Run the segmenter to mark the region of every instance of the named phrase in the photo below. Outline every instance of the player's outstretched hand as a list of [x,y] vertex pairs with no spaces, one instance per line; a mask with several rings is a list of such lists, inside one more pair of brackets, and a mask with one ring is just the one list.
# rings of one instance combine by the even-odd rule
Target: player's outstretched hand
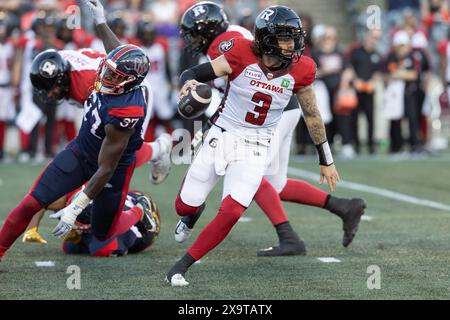
[[106,23],[106,20],[103,6],[99,0],[82,0],[84,3],[89,9],[93,17],[96,24],[97,25],[104,23]]
[[193,79],[191,80],[186,81],[182,88],[181,87],[179,98],[181,99],[189,93],[189,90],[195,90],[196,86],[201,83],[197,81]]
[[77,214],[76,214],[70,210],[70,206],[50,215],[51,218],[57,219],[59,218],[60,220],[58,224],[53,230],[52,232],[54,236],[61,238],[63,238],[72,230],[75,225],[75,221],[77,217]]
[[331,192],[335,191],[337,182],[339,182],[340,178],[336,168],[334,164],[333,164],[329,166],[320,166],[320,179],[319,183],[322,184],[324,180],[325,178]]

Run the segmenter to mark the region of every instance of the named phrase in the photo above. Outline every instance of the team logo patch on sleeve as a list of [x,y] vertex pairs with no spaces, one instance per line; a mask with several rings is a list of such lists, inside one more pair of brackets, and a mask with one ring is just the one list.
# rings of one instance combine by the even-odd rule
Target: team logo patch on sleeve
[[222,41],[219,46],[219,52],[222,54],[228,51],[233,47],[234,43],[234,39],[232,39],[228,41]]

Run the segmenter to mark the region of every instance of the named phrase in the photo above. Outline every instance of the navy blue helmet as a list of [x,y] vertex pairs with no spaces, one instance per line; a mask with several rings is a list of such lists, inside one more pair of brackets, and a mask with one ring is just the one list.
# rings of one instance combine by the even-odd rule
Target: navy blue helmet
[[142,83],[149,71],[150,65],[149,59],[143,51],[138,46],[127,44],[118,47],[109,53],[102,61],[99,67],[95,84],[95,91],[106,94],[117,95],[131,91]]

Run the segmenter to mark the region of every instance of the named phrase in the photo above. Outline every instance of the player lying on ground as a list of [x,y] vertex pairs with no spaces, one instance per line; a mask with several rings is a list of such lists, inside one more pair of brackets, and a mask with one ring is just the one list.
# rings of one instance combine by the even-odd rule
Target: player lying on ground
[[[335,197],[303,181],[287,178],[287,173],[292,135],[300,118],[301,112],[296,98],[292,97],[284,111],[273,139],[269,152],[269,160],[270,164],[258,190],[255,195],[254,199],[271,221],[277,232],[279,240],[279,246],[259,251],[257,256],[274,256],[302,254],[306,253],[305,246],[291,227],[284,210],[279,200],[294,202],[326,209],[340,217],[343,222],[344,234],[342,244],[346,247],[350,244],[356,233],[361,216],[364,212],[365,204],[364,199],[345,199]],[[180,24],[182,36],[186,44],[186,48],[194,56],[201,53],[207,55],[209,60],[213,60],[231,49],[237,39],[244,39],[253,40],[253,35],[246,29],[237,25],[229,25],[227,17],[222,8],[216,3],[205,1],[196,4],[191,7],[183,14]],[[185,242],[190,236],[193,228],[201,212],[194,216],[182,217],[175,230],[175,239],[179,242]],[[227,83],[221,79],[216,79],[215,84],[222,93],[226,91]]]
[[202,64],[187,70],[180,76],[180,82],[184,84],[180,92],[181,99],[197,86],[199,82],[207,82],[223,76],[228,76],[228,90],[225,98],[203,144],[195,158],[186,175],[176,201],[176,210],[178,215],[195,217],[203,209],[206,198],[221,176],[224,176],[224,185],[221,205],[218,214],[204,229],[185,255],[168,271],[166,278],[173,286],[184,286],[189,284],[184,277],[189,267],[219,244],[224,239],[252,201],[266,172],[270,144],[284,109],[288,104],[292,96],[297,95],[312,139],[318,148],[320,163],[320,182],[326,180],[332,192],[336,189],[336,183],[340,180],[326,137],[325,128],[318,109],[312,85],[315,78],[316,66],[310,58],[301,56],[304,38],[304,34],[300,19],[295,12],[285,6],[274,6],[266,9],[257,17],[255,28],[255,41],[244,39],[235,39],[232,47],[222,55],[209,63]]
[[[95,91],[90,95],[85,104],[85,112],[79,135],[62,151],[54,159],[44,170],[29,193],[7,217],[0,232],[0,258],[4,255],[18,237],[22,234],[32,218],[38,211],[87,182],[86,188],[73,199],[72,203],[54,215],[60,217],[60,221],[53,231],[54,236],[64,237],[74,228],[77,217],[92,201],[91,220],[91,228],[93,236],[100,241],[108,240],[121,234],[139,221],[144,212],[137,206],[128,211],[122,211],[136,162],[136,151],[142,146],[147,108],[146,89],[141,84],[149,70],[149,60],[140,48],[132,45],[122,45],[111,51],[103,60],[98,71],[95,83]],[[121,44],[116,38],[116,45]]]
[[158,207],[151,197],[139,191],[131,190],[128,193],[124,206],[124,210],[130,210],[134,207],[139,207],[144,213],[141,219],[133,226],[128,230],[114,238],[109,239],[105,241],[99,241],[92,235],[90,223],[91,219],[91,205],[85,208],[76,220],[77,228],[73,229],[67,236],[63,242],[62,247],[63,251],[68,254],[88,254],[92,256],[121,256],[130,253],[135,253],[142,252],[153,244],[156,240],[160,231],[160,219]]

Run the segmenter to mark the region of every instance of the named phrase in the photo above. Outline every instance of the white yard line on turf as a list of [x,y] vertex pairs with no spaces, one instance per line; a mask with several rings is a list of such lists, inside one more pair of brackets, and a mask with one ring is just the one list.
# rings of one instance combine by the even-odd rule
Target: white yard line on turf
[[54,267],[55,265],[55,261],[36,261],[34,262],[37,267]]
[[322,262],[327,263],[338,263],[342,261],[333,257],[318,257],[317,259]]
[[[339,182],[339,187],[345,188],[358,191],[375,194],[381,196],[408,203],[442,210],[446,211],[450,211],[450,206],[445,204],[424,199],[422,199],[400,193],[381,188],[345,181]],[[319,175],[308,171],[296,168],[288,167],[288,174],[301,178],[317,181],[319,181]]]

